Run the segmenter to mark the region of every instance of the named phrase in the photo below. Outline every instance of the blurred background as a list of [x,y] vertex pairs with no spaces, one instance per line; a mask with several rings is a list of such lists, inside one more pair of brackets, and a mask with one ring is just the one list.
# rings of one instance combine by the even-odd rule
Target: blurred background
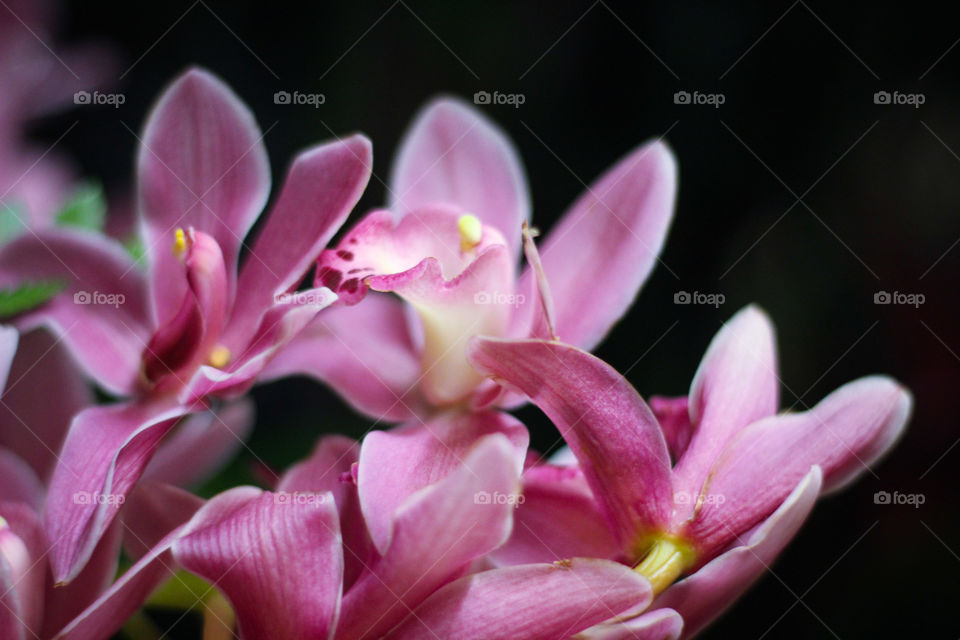
[[[779,330],[783,407],[803,410],[849,379],[881,371],[899,378],[917,396],[913,423],[895,453],[848,491],[820,502],[808,524],[764,579],[703,638],[958,637],[960,624],[943,603],[960,592],[960,521],[953,506],[959,487],[960,367],[960,215],[960,31],[948,4],[879,7],[868,2],[680,3],[563,3],[378,1],[362,3],[138,2],[66,2],[53,30],[64,44],[92,41],[111,49],[116,67],[98,86],[124,96],[123,105],[75,105],[32,123],[36,142],[72,159],[80,174],[99,180],[117,203],[130,191],[136,138],[151,102],[169,80],[189,65],[203,65],[223,77],[251,107],[262,126],[275,177],[283,174],[294,152],[316,142],[360,129],[375,141],[375,175],[356,215],[386,201],[384,184],[398,140],[418,106],[437,93],[495,96],[479,108],[510,133],[526,165],[537,226],[546,232],[589,182],[624,153],[645,140],[664,136],[679,158],[680,188],[675,220],[662,260],[634,306],[598,351],[645,394],[684,394],[711,335],[739,308],[754,301],[769,311]],[[249,447],[203,493],[258,479],[261,465],[279,469],[308,454],[317,435],[334,431],[360,436],[370,425],[317,383],[297,378],[255,389],[259,419]],[[557,448],[557,432],[536,408],[520,410],[539,451]],[[874,494],[881,491],[923,495],[921,506],[875,503]],[[321,105],[275,103],[279,91],[324,95]],[[189,616],[173,625],[167,638],[196,638],[199,620]],[[111,224],[122,225],[125,215],[120,205]],[[682,291],[695,303],[676,304]]]

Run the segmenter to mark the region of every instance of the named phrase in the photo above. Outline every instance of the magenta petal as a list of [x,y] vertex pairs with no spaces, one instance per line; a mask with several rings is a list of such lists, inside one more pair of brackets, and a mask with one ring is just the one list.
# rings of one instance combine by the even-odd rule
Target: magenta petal
[[[544,270],[553,293],[557,334],[563,341],[591,350],[627,309],[657,262],[672,217],[676,190],[676,163],[668,147],[663,142],[654,142],[640,147],[625,157],[593,183],[550,232],[540,250]],[[528,291],[533,275],[529,268],[523,275],[522,291]]]
[[874,375],[849,383],[835,391],[807,412],[772,417],[756,422],[742,431],[717,460],[704,491],[707,496],[723,496],[723,500],[709,500],[702,505],[688,529],[690,535],[706,553],[726,545],[732,536],[738,535],[764,518],[775,509],[815,464],[823,470],[823,491],[833,490],[848,483],[864,472],[891,448],[904,429],[912,408],[912,399],[908,391],[889,378]]
[[814,466],[802,479],[774,513],[753,532],[742,537],[736,546],[712,560],[691,575],[668,588],[657,600],[654,606],[670,607],[679,611],[685,622],[685,637],[692,637],[729,607],[760,577],[766,572],[779,554],[795,535],[812,509],[819,494],[822,477],[820,469]]
[[685,619],[674,610],[666,608],[659,608],[621,622],[612,621],[597,625],[585,631],[577,636],[577,640],[676,640],[680,638],[685,626]]
[[138,560],[146,555],[173,531],[191,519],[204,504],[203,499],[187,491],[171,485],[146,481],[140,483],[130,495],[120,515],[122,522],[124,551],[134,560]]
[[305,502],[280,500],[278,495],[242,486],[213,498],[195,515],[173,547],[174,556],[181,566],[211,582],[227,596],[236,612],[240,637],[259,639],[327,638],[335,626],[340,603],[343,562],[336,508],[330,494],[311,494]]
[[418,392],[417,381],[421,373],[420,356],[412,341],[408,327],[404,303],[393,296],[374,293],[367,296],[361,304],[350,306],[334,306],[321,313],[267,365],[262,377],[270,379],[299,374],[312,376],[326,383],[357,410],[377,420],[396,421],[407,419],[422,409],[424,402]]
[[[264,310],[274,303],[276,295],[284,293],[297,286],[333,235],[341,226],[360,197],[369,179],[372,165],[372,149],[370,141],[359,134],[343,140],[314,147],[302,153],[295,159],[282,189],[263,226],[241,271],[239,287],[243,294],[238,299],[228,336],[234,331],[244,334],[255,329]],[[225,338],[228,344],[242,342],[243,336]]]
[[15,286],[23,281],[52,280],[66,283],[66,289],[48,303],[22,317],[16,324],[25,331],[43,325],[59,338],[82,370],[111,393],[126,394],[135,389],[140,373],[141,354],[149,334],[143,279],[124,249],[117,243],[94,233],[58,230],[50,230],[38,235],[28,233],[5,245],[0,253],[0,286]]
[[[752,422],[777,413],[779,382],[777,374],[776,346],[773,326],[765,313],[756,307],[749,305],[729,320],[713,339],[696,372],[689,395],[689,415],[694,431],[688,447],[674,468],[674,489],[693,498],[698,495],[712,465],[723,449],[739,431]],[[675,519],[678,523],[690,517],[697,499],[690,499],[688,509],[678,509]],[[801,471],[806,474],[809,465]]]
[[190,411],[168,398],[159,401],[94,407],[79,413],[72,423],[51,482],[46,508],[46,526],[52,546],[50,558],[56,582],[69,582],[77,575],[89,558],[96,544],[121,506],[127,494],[139,478],[160,440],[178,417]]
[[162,322],[173,316],[187,290],[181,267],[171,250],[175,229],[193,227],[212,236],[222,250],[229,279],[228,299],[233,299],[238,255],[243,239],[265,204],[269,189],[269,167],[260,132],[251,112],[222,81],[206,71],[193,69],[178,77],[165,91],[152,111],[144,131],[138,158],[139,200],[146,246],[150,261],[155,320]]
[[673,460],[679,460],[685,452],[694,433],[694,427],[690,420],[688,408],[688,400],[687,396],[673,397],[652,396],[649,400],[649,405],[662,429]]
[[413,494],[396,512],[390,545],[383,557],[363,574],[344,596],[342,615],[336,638],[355,640],[379,637],[396,624],[433,591],[461,574],[470,562],[502,544],[509,534],[514,507],[509,497],[515,499],[519,486],[514,448],[503,434],[494,434],[481,439],[459,467],[444,479]]
[[40,629],[44,613],[44,590],[46,582],[46,564],[44,560],[46,540],[40,518],[32,508],[23,503],[0,503],[0,635],[3,639],[35,638]]
[[[514,448],[515,464],[518,474],[522,467],[529,441],[528,431],[520,422],[508,414],[495,412],[464,414],[441,414],[426,423],[417,420],[389,431],[373,431],[366,436],[359,456],[358,481],[360,501],[372,538],[382,553],[389,547],[391,531],[396,511],[415,492],[441,480],[462,464],[477,441],[484,436],[499,433],[507,437]],[[475,469],[477,475],[483,475],[484,469]]]
[[582,350],[560,343],[534,340],[512,341],[477,339],[471,343],[470,359],[481,372],[508,386],[524,393],[550,417],[578,459],[586,477],[612,525],[622,549],[629,554],[638,553],[646,535],[667,525],[672,509],[670,463],[666,445],[652,412],[626,379],[605,363]]
[[401,216],[425,205],[448,204],[475,215],[484,223],[496,227],[507,240],[511,255],[516,257],[520,242],[521,223],[530,216],[530,204],[525,177],[520,160],[506,134],[475,109],[458,100],[442,98],[429,103],[418,115],[402,142],[394,164],[390,184],[391,209]]
[[401,626],[388,636],[392,640],[455,638],[459,640],[511,640],[517,638],[528,640],[552,640],[568,637],[635,606],[644,606],[652,597],[647,581],[628,567],[612,562],[593,559],[574,559],[558,563],[525,565],[487,571],[463,577],[439,590],[424,602]]

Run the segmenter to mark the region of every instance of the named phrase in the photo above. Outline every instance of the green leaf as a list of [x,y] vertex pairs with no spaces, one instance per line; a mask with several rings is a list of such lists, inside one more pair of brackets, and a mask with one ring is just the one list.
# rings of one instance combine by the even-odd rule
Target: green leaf
[[0,318],[7,318],[33,309],[45,303],[62,291],[66,287],[65,283],[54,281],[40,281],[36,282],[26,282],[16,287],[0,289]]
[[58,214],[56,220],[58,226],[67,226],[96,231],[102,230],[104,223],[107,208],[102,189],[97,183],[87,183],[79,188]]
[[133,234],[124,241],[123,244],[129,255],[138,263],[145,257],[145,248],[143,242],[138,235]]
[[22,231],[26,229],[26,225],[20,212],[9,204],[5,203],[0,203],[0,244],[5,243],[19,235]]

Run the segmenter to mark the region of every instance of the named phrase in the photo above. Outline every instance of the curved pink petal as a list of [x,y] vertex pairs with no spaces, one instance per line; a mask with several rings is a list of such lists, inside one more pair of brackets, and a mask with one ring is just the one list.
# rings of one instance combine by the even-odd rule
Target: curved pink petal
[[[358,486],[361,506],[373,540],[382,554],[389,547],[394,518],[399,507],[416,491],[442,480],[464,463],[479,438],[494,434],[502,434],[507,437],[514,449],[515,467],[520,473],[529,443],[529,435],[523,424],[508,414],[495,412],[441,414],[425,423],[417,420],[388,431],[372,431],[365,438],[359,455]],[[472,469],[479,475],[484,474],[484,469]]]
[[532,564],[487,571],[467,576],[445,586],[430,597],[388,637],[392,640],[405,640],[435,638],[456,638],[460,640],[511,640],[518,637],[527,640],[553,640],[570,636],[632,607],[643,606],[651,601],[651,589],[646,580],[628,567],[608,561],[579,558],[550,564]]
[[367,296],[362,304],[351,306],[334,306],[321,313],[268,364],[262,375],[267,380],[298,374],[312,376],[329,385],[355,409],[377,420],[396,421],[405,420],[423,411],[425,400],[420,396],[417,382],[421,372],[420,356],[411,339],[403,302],[392,296],[375,293]]
[[820,491],[822,476],[819,467],[813,467],[801,480],[774,513],[750,534],[742,536],[734,547],[707,563],[691,575],[670,586],[655,602],[655,607],[670,607],[678,611],[684,619],[684,637],[692,637],[722,613],[747,591],[749,587],[766,572],[779,554],[795,535],[812,509]]
[[497,228],[508,241],[511,256],[516,257],[520,242],[520,224],[530,216],[530,201],[521,161],[505,133],[478,111],[459,100],[440,98],[430,103],[419,113],[402,141],[394,163],[390,183],[390,208],[400,216],[424,206],[445,203],[475,215],[482,221]]
[[477,339],[471,343],[470,359],[478,370],[511,388],[522,391],[550,417],[578,459],[586,478],[611,524],[623,551],[632,554],[640,552],[646,543],[644,537],[667,524],[672,508],[669,454],[657,422],[647,405],[626,379],[605,363],[580,349],[560,343],[535,340],[516,341]]
[[[634,150],[594,182],[564,215],[540,247],[542,265],[553,294],[557,335],[562,340],[590,351],[626,311],[657,262],[672,217],[676,190],[676,163],[668,147],[663,142],[653,142]],[[529,268],[522,275],[521,292],[532,292],[534,275]]]
[[863,473],[892,447],[904,430],[912,408],[912,398],[909,392],[890,378],[874,375],[849,383],[835,391],[807,412],[773,417],[756,422],[742,431],[717,460],[704,492],[724,499],[705,502],[689,526],[689,533],[704,550],[715,549],[764,518],[777,507],[812,466],[817,465],[823,470],[823,491],[831,491],[844,486]]
[[145,481],[139,484],[129,496],[120,515],[123,535],[123,549],[128,556],[136,561],[147,555],[173,531],[190,520],[205,503],[204,499],[172,485]]
[[573,557],[615,559],[620,556],[620,549],[603,513],[579,468],[548,465],[537,465],[526,470],[523,475],[523,501],[516,510],[513,531],[508,542],[490,554],[493,564],[500,566],[552,562]]
[[125,251],[118,243],[94,233],[62,230],[49,230],[38,234],[26,234],[4,246],[0,252],[0,286],[15,286],[24,281],[51,280],[64,282],[66,289],[45,305],[23,316],[17,323],[23,331],[44,325],[61,341],[84,372],[111,393],[126,394],[133,392],[139,379],[141,354],[149,334],[143,278]]
[[144,479],[187,487],[203,482],[228,462],[243,446],[253,428],[255,408],[250,399],[239,399],[229,402],[220,408],[191,416],[184,420],[158,447],[155,454],[143,474]]
[[[688,447],[674,469],[674,490],[692,496],[699,495],[710,468],[726,446],[739,431],[754,421],[775,414],[778,407],[779,379],[777,375],[776,345],[773,326],[766,314],[757,307],[748,306],[731,318],[713,339],[697,370],[690,389],[688,411],[694,432]],[[696,500],[690,500],[689,508],[676,510],[675,521],[679,523],[689,518]]]
[[690,421],[687,396],[674,397],[652,396],[649,400],[649,404],[660,425],[672,457],[675,461],[680,459],[685,452],[694,433],[694,427]]
[[284,293],[299,285],[305,274],[355,206],[368,182],[372,165],[372,145],[363,135],[355,135],[343,140],[316,146],[301,153],[295,158],[279,196],[267,216],[240,273],[239,288],[243,293],[238,297],[225,341],[228,346],[243,342],[258,325],[263,312],[274,304],[276,295]]
[[659,608],[622,622],[617,621],[607,622],[593,627],[576,636],[576,640],[676,640],[681,637],[685,624],[684,618],[674,610],[666,608]]
[[46,508],[46,527],[52,546],[50,558],[56,582],[69,582],[79,573],[133,486],[138,480],[160,440],[173,425],[175,420],[189,411],[168,397],[156,401],[93,407],[80,412],[72,423],[51,481]]
[[46,581],[46,564],[44,560],[46,541],[39,515],[29,506],[22,503],[0,503],[0,629],[3,638],[34,638],[40,630],[44,614],[44,592]]
[[191,69],[176,79],[164,92],[150,114],[141,141],[138,159],[138,198],[145,245],[150,263],[154,320],[163,323],[175,314],[186,292],[186,284],[172,250],[175,229],[193,227],[212,236],[222,250],[229,280],[228,299],[232,300],[236,283],[237,261],[243,240],[265,204],[270,185],[269,167],[260,132],[251,112],[224,82],[204,70]]
[[508,503],[519,487],[514,448],[504,435],[494,434],[481,439],[459,467],[442,480],[413,494],[396,513],[390,546],[380,560],[365,571],[344,596],[341,619],[335,638],[355,640],[379,637],[401,620],[426,597],[445,583],[459,576],[474,559],[481,557],[504,542],[509,533],[514,506]]

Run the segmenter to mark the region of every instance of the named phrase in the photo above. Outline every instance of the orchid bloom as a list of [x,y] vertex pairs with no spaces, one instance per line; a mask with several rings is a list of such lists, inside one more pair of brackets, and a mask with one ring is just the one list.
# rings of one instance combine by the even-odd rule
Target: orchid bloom
[[[557,425],[574,454],[612,536],[619,558],[649,578],[659,596],[654,605],[673,608],[684,617],[686,635],[692,635],[732,603],[764,570],[799,528],[819,493],[837,490],[855,479],[891,447],[905,427],[912,405],[911,395],[889,377],[871,376],[844,385],[806,412],[777,415],[778,385],[773,329],[765,314],[749,306],[726,324],[712,342],[694,378],[688,398],[658,401],[660,420],[624,378],[606,364],[577,348],[551,341],[476,339],[470,354],[476,367],[503,384],[527,394]],[[568,538],[591,530],[581,524],[568,530]],[[671,469],[671,451],[676,461]]]
[[[310,325],[268,368],[268,374],[307,373],[329,384],[359,410],[384,421],[401,421],[451,407],[487,406],[498,392],[471,368],[465,357],[466,342],[474,335],[521,338],[558,336],[585,349],[593,348],[628,307],[655,264],[671,221],[677,173],[672,153],[659,141],[638,147],[605,173],[576,201],[544,242],[540,261],[528,232],[525,247],[529,265],[517,273],[522,231],[531,209],[521,162],[506,135],[474,109],[456,100],[439,99],[422,110],[401,144],[389,186],[390,208],[369,213],[333,248],[319,258],[315,284],[335,290],[345,306],[336,305]],[[543,280],[549,280],[554,299],[540,293]],[[368,290],[394,293],[403,300],[378,295],[367,295]],[[509,406],[514,398],[500,398],[499,406]]]
[[86,374],[111,393],[131,397],[126,403],[83,410],[73,421],[51,484],[46,517],[48,533],[54,544],[52,562],[58,582],[75,578],[118,509],[117,502],[77,505],[70,498],[78,490],[109,497],[124,496],[139,478],[158,443],[180,417],[205,407],[208,398],[231,398],[246,392],[278,350],[336,296],[325,288],[293,293],[319,253],[359,199],[370,174],[371,146],[361,135],[315,147],[299,154],[239,273],[238,264],[243,241],[266,202],[270,181],[266,152],[252,114],[224,83],[203,70],[190,70],[166,89],[150,116],[141,141],[138,166],[139,214],[149,268],[145,278],[120,244],[96,234],[58,229],[20,237],[0,250],[0,284],[42,279],[66,282],[66,292],[16,321],[21,330],[43,325],[59,336]]
[[[376,504],[376,514],[388,527],[379,543],[362,506],[362,486],[371,471],[376,484],[387,478],[368,461],[367,441],[361,446],[337,435],[322,440],[311,458],[290,470],[273,493],[247,487],[229,490],[200,507],[195,498],[158,487],[141,492],[147,502],[130,504],[143,512],[136,517],[149,550],[141,549],[137,563],[57,637],[66,640],[94,638],[92,630],[130,615],[162,577],[178,566],[211,582],[231,603],[240,637],[246,640],[305,638],[406,640],[426,637],[550,639],[568,637],[602,620],[650,603],[653,594],[646,579],[620,564],[601,559],[576,559],[562,563],[544,563],[468,573],[471,563],[507,539],[515,506],[503,500],[478,501],[478,496],[516,495],[519,477],[517,444],[498,432],[478,439],[463,451],[463,460],[436,461],[449,473],[402,499],[393,510]],[[656,635],[637,634],[638,638],[662,639],[664,625],[677,627],[679,616],[661,613],[650,624]],[[398,457],[413,454],[404,468],[415,475],[419,444],[413,443]],[[145,532],[175,523],[170,532]],[[552,604],[543,603],[542,590],[549,589]],[[220,618],[231,634],[232,620]],[[376,463],[383,452],[373,452]]]

